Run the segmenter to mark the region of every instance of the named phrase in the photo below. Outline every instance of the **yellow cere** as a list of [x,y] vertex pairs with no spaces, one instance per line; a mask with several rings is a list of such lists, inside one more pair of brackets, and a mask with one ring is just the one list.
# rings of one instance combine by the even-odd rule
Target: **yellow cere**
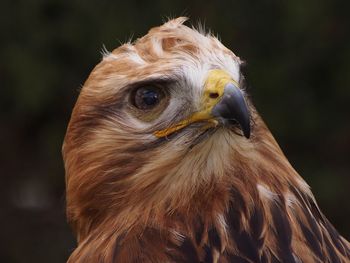
[[232,78],[226,71],[218,69],[214,69],[209,71],[205,84],[204,92],[202,97],[201,108],[198,112],[196,112],[188,118],[183,120],[176,124],[165,129],[154,132],[154,135],[159,138],[165,137],[191,124],[196,122],[200,122],[204,121],[209,123],[203,128],[206,129],[217,126],[218,122],[214,119],[211,113],[213,108],[220,100],[224,92],[224,88],[228,83],[232,83],[238,87],[238,83],[232,79]]

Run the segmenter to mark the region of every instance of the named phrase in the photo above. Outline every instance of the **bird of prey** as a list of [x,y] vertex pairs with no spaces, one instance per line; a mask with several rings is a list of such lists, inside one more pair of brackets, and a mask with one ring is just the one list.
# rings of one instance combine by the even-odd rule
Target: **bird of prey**
[[123,44],[110,53],[105,52],[102,60],[94,69],[83,86],[71,117],[63,147],[66,175],[67,217],[76,234],[78,245],[67,261],[71,263],[82,262],[103,263],[120,262],[163,263],[167,262],[274,263],[338,263],[350,262],[350,245],[335,229],[320,210],[308,185],[292,167],[254,107],[246,92],[240,67],[242,63],[239,57],[227,48],[213,35],[184,25],[185,18],[180,17],[169,21],[159,27],[152,28],[148,34],[132,43]]

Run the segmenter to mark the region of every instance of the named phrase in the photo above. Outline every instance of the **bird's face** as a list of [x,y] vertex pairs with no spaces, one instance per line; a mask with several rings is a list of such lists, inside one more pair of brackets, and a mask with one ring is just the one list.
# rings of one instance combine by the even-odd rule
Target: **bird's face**
[[[84,85],[72,115],[64,146],[64,153],[67,175],[67,194],[68,206],[83,207],[92,211],[101,210],[101,204],[106,209],[113,207],[130,206],[130,202],[144,207],[146,202],[160,207],[161,202],[170,207],[179,206],[199,188],[221,178],[227,169],[233,169],[232,164],[235,152],[245,152],[250,146],[251,123],[254,113],[252,106],[248,103],[242,84],[239,58],[226,48],[214,36],[202,34],[183,25],[181,17],[152,30],[145,36],[133,44],[126,44],[109,53],[104,54],[104,59],[93,71]],[[83,213],[83,210],[74,213]]]
[[181,65],[171,74],[139,81],[128,86],[120,104],[120,111],[118,115],[124,116],[126,126],[142,137],[140,144],[161,144],[166,142],[170,144],[181,142],[184,151],[194,147],[219,129],[225,129],[240,136],[240,129],[247,140],[250,136],[250,112],[243,93],[237,81],[226,71],[211,65],[214,69],[209,66],[204,69],[193,68],[189,70],[201,78],[194,84],[188,77],[187,71]]

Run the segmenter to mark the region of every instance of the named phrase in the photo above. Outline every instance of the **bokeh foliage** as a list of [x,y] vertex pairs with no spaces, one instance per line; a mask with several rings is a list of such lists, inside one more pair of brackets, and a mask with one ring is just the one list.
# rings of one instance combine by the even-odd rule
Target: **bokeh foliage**
[[144,35],[150,27],[157,26],[169,17],[190,16],[193,24],[201,21],[221,37],[223,43],[247,62],[246,73],[250,93],[254,102],[291,162],[311,186],[323,211],[345,237],[350,238],[350,117],[350,29],[349,18],[350,2],[329,0],[319,1],[248,0],[234,1],[134,1],[109,1],[7,0],[0,3],[0,57],[1,113],[0,139],[1,147],[0,222],[2,227],[0,253],[0,262],[64,262],[75,245],[73,236],[65,222],[64,209],[64,172],[60,149],[71,111],[81,86],[94,66],[101,58],[100,52],[104,44],[109,51],[121,43]]

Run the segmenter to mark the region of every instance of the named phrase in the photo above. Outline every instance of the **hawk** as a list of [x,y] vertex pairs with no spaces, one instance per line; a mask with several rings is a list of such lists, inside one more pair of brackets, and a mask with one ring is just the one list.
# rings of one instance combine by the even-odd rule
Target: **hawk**
[[97,262],[101,263],[118,262],[192,262],[289,263],[350,262],[350,247],[321,212],[309,187],[290,164],[254,107],[244,88],[243,76],[240,70],[241,60],[212,35],[183,25],[186,18],[179,17],[150,30],[148,34],[132,43],[123,44],[110,53],[105,52],[103,59],[94,69],[83,86],[73,111],[63,146],[66,175],[67,217],[77,236],[78,245],[67,262]]

